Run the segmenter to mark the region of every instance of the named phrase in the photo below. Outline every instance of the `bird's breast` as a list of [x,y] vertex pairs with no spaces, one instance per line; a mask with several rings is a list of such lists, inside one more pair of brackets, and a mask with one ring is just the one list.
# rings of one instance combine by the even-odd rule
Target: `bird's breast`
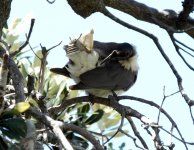
[[79,52],[72,53],[66,56],[73,62],[67,65],[67,68],[73,78],[77,78],[82,74],[86,72],[95,68],[97,63],[98,63],[99,55],[97,52],[93,51],[90,53],[89,53],[85,51],[77,51]]
[[128,70],[131,70],[133,72],[137,72],[139,68],[137,61],[138,55],[137,54],[125,60],[121,60],[118,62],[122,65],[121,66]]

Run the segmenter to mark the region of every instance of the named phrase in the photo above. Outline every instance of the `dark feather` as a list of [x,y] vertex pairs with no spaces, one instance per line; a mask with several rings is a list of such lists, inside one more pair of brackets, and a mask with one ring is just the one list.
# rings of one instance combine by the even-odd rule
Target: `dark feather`
[[67,77],[70,77],[70,73],[69,72],[66,68],[66,66],[62,68],[51,68],[50,71],[57,74],[63,75]]
[[120,89],[126,90],[130,88],[134,83],[136,80],[137,76],[137,72],[132,72],[123,68],[118,62],[112,62],[102,66],[101,66],[86,72],[80,75],[80,83],[77,83],[79,84],[72,89],[78,90],[81,89],[89,89],[94,88],[98,89],[115,90],[122,90]]

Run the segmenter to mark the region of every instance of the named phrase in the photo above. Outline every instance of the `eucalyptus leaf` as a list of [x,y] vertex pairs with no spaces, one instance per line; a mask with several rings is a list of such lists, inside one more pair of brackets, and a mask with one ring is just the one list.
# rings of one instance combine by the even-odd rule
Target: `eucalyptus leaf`
[[7,144],[5,142],[1,136],[0,139],[0,150],[7,150],[8,148]]
[[16,18],[12,23],[10,29],[12,30],[16,28],[19,24],[20,22],[21,24],[22,19],[20,18]]
[[[111,137],[118,131],[116,130],[114,131],[108,132],[106,135],[106,136]],[[121,137],[125,135],[126,134],[124,134],[120,132],[119,132],[114,136],[118,138],[119,137]],[[126,130],[122,130],[126,133],[130,132],[127,130]]]
[[92,124],[98,121],[103,117],[104,111],[100,109],[96,111],[95,112],[95,113],[90,116],[85,122],[85,124],[91,125]]
[[12,118],[8,119],[5,119],[0,121],[0,129],[2,132],[4,134],[10,138],[13,139],[13,138],[17,140],[19,140],[25,137],[26,135],[26,133],[27,129],[26,124],[24,120],[20,118]]
[[13,109],[19,113],[22,113],[26,111],[30,108],[30,104],[27,102],[20,102],[18,103],[17,103]]
[[39,59],[43,57],[42,52],[42,50],[39,50],[36,52],[36,56],[38,56],[38,57],[34,57],[33,66],[33,68],[38,67],[42,66],[41,65],[41,60]]

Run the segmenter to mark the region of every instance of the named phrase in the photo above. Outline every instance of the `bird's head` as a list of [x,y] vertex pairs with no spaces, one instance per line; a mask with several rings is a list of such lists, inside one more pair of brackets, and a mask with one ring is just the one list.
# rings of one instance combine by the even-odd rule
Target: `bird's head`
[[84,51],[88,53],[91,53],[93,49],[93,35],[94,33],[93,28],[89,33],[85,34],[81,34],[77,39],[71,40],[69,44],[64,46],[64,48],[66,51],[67,55],[70,55],[77,52]]

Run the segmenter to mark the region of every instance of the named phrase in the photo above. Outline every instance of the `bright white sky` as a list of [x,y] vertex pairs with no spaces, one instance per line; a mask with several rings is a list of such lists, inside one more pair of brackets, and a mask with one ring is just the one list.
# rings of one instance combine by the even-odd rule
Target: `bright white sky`
[[[30,42],[31,46],[36,46],[40,44],[49,48],[55,45],[61,41],[63,41],[63,45],[69,42],[69,37],[76,38],[83,32],[88,32],[92,27],[94,30],[94,40],[105,41],[128,42],[136,46],[139,56],[139,63],[140,69],[138,79],[134,87],[131,88],[126,94],[135,96],[151,100],[159,104],[161,103],[163,96],[163,87],[165,86],[167,95],[177,91],[178,90],[176,80],[169,67],[152,41],[148,38],[141,34],[125,28],[99,13],[94,14],[86,19],[82,18],[73,12],[69,5],[64,1],[58,0],[52,5],[48,4],[45,0],[21,0],[12,2],[12,9],[9,21],[10,24],[13,19],[20,17],[23,18],[30,15],[36,19]],[[189,70],[177,55],[172,45],[166,32],[157,26],[137,20],[130,16],[112,9],[110,9],[115,15],[132,24],[148,31],[157,36],[163,48],[172,61],[183,78],[183,83],[185,87],[185,90],[190,97],[194,100],[194,82],[193,78],[194,72]],[[194,142],[194,132],[192,123],[187,105],[179,94],[176,95],[167,99],[164,105],[165,110],[174,118],[183,135],[185,140]],[[160,9],[173,9],[179,11],[182,9],[181,2],[183,0],[174,1],[176,0],[152,0],[148,1],[144,0],[139,0],[140,2],[144,2],[153,7]],[[48,60],[48,65],[51,67],[63,67],[66,61],[65,54],[62,45],[51,51]],[[131,107],[137,110],[156,121],[157,117],[158,111],[152,107],[128,101],[123,101],[122,103]],[[194,47],[194,40],[183,34],[181,34],[176,37],[189,46]],[[124,141],[128,143],[126,149],[130,148],[135,149],[133,142],[128,138],[126,139],[117,140],[118,144]],[[171,126],[168,122],[165,117],[161,117],[162,120],[160,124],[169,130]],[[183,144],[177,144],[175,140],[172,141],[176,144],[176,150],[184,149]],[[152,147],[151,139],[144,130],[141,130],[142,135],[149,139]],[[21,28],[24,30],[20,33],[23,35],[28,32],[29,26]],[[169,138],[162,138],[167,145],[170,137],[171,136],[166,136]],[[137,127],[140,128],[141,123],[135,119],[134,119],[137,123]],[[194,61],[190,59],[191,62],[194,66]],[[131,130],[129,134],[133,135]]]

